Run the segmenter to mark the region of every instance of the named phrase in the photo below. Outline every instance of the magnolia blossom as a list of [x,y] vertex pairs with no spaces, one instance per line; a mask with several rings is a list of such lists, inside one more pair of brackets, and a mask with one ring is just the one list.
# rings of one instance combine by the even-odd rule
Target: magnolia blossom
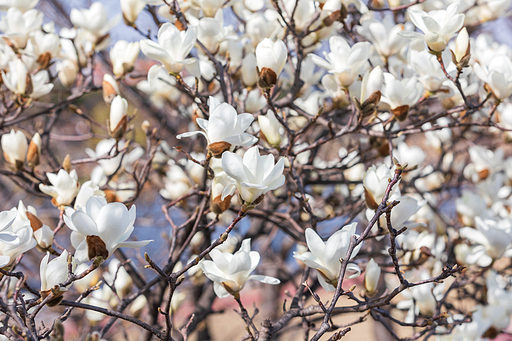
[[[419,77],[418,78],[423,85],[425,90],[431,92],[446,90],[442,83],[446,81],[446,76],[440,67],[436,57],[425,50],[420,52],[410,49],[408,58],[409,64]],[[449,69],[446,71],[455,71]],[[449,65],[453,67],[453,64]]]
[[[41,292],[47,292],[42,295],[48,295],[52,289],[53,289],[57,286],[59,291],[66,291],[68,287],[60,287],[59,284],[65,282],[68,277],[68,253],[65,249],[59,257],[53,259],[49,261],[50,254],[48,252],[42,260],[40,264]],[[75,266],[74,261],[72,261],[72,269]]]
[[119,87],[117,82],[112,75],[108,74],[104,74],[102,85],[103,91],[103,98],[106,104],[111,104],[114,98],[120,94],[120,92]]
[[[387,187],[389,183],[389,179],[393,177],[392,172],[387,165],[382,164],[378,167],[372,165],[366,172],[363,178],[363,183],[365,191],[365,198],[367,206],[374,211],[382,201],[384,197]],[[393,186],[391,190],[390,195],[394,192],[397,186]]]
[[73,200],[77,194],[79,190],[80,185],[78,181],[78,176],[76,170],[72,170],[68,173],[66,170],[62,169],[56,174],[52,173],[46,173],[48,179],[51,184],[50,186],[42,184],[39,185],[39,189],[44,193],[52,197],[52,203],[56,206],[70,205]]
[[367,264],[365,271],[364,283],[365,291],[366,289],[368,295],[372,295],[376,292],[381,273],[381,270],[379,266],[374,260],[372,257]]
[[118,40],[115,44],[110,51],[110,58],[113,65],[113,69],[114,75],[120,77],[133,70],[133,67],[139,53],[139,42],[129,42],[122,40]]
[[474,67],[475,73],[479,79],[487,84],[498,100],[502,100],[508,97],[512,94],[512,62],[509,57],[502,55],[498,55],[491,60],[488,66],[482,65],[479,63],[475,63]]
[[156,60],[163,64],[166,69],[170,72],[175,73],[181,72],[184,67],[191,64],[195,61],[193,58],[186,59],[196,41],[196,31],[194,28],[190,28],[185,31],[180,31],[177,27],[170,23],[165,23],[160,28],[158,32],[158,43],[152,41],[147,39],[140,42],[140,47],[143,53],[148,57]]
[[30,9],[24,12],[15,7],[10,7],[5,15],[0,20],[0,31],[2,31],[6,39],[18,48],[25,48],[26,45],[29,38],[30,33],[39,29],[43,23],[43,13],[35,9]]
[[87,9],[77,9],[73,8],[70,13],[70,19],[74,26],[85,29],[86,38],[94,44],[99,42],[104,39],[110,29],[116,25],[119,18],[117,17],[111,20],[108,19],[108,13],[102,2],[95,2]]
[[410,9],[408,11],[411,21],[424,33],[422,34],[417,32],[407,31],[401,33],[404,37],[411,38],[420,38],[425,40],[430,49],[435,52],[440,52],[444,50],[448,42],[455,33],[461,29],[464,23],[464,14],[458,14],[458,3],[453,3],[444,10],[437,10],[426,12],[418,10]]
[[98,142],[94,151],[88,147],[85,151],[87,155],[92,158],[97,158],[102,171],[103,171],[104,175],[109,176],[119,171],[120,167],[122,167],[129,171],[132,169],[133,163],[139,159],[144,154],[144,150],[140,147],[135,148],[129,153],[117,151],[124,149],[125,143],[121,140],[116,142],[116,139],[112,138],[110,139],[104,139]]
[[173,102],[178,101],[181,95],[180,91],[173,86],[177,83],[175,80],[162,65],[153,65],[149,70],[147,78],[147,81],[142,81],[137,84],[137,88],[149,95],[152,103],[157,107],[161,109],[165,106],[166,101],[170,101]]
[[196,122],[203,131],[196,131],[184,133],[177,136],[177,138],[188,137],[198,134],[205,136],[208,142],[208,148],[215,157],[220,157],[224,151],[228,150],[232,147],[237,146],[250,146],[257,142],[257,138],[245,132],[254,120],[254,118],[251,114],[245,113],[238,115],[235,109],[227,103],[221,103],[216,98],[209,96],[209,120],[197,118]]
[[18,169],[22,168],[25,161],[28,150],[28,143],[26,138],[22,131],[11,130],[9,134],[3,134],[1,138],[1,145],[4,157],[7,161]]
[[13,262],[21,254],[35,247],[37,243],[33,236],[32,229],[28,220],[19,220],[15,221],[17,217],[17,212],[15,208],[14,210],[8,211],[0,212],[0,268],[7,266]]
[[484,220],[479,217],[475,217],[475,221],[476,229],[469,227],[464,227],[459,230],[460,235],[474,243],[474,245],[466,256],[464,261],[469,264],[476,264],[483,267],[490,265],[493,261],[502,257],[509,248],[512,241],[512,239],[510,222],[506,221],[499,222],[494,220],[488,219]]
[[110,109],[109,129],[112,137],[119,139],[123,136],[127,128],[128,119],[127,111],[128,107],[128,103],[125,99],[120,96],[116,96],[112,101]]
[[266,115],[258,115],[258,123],[260,127],[261,131],[265,137],[266,140],[271,146],[278,147],[281,142],[282,138],[280,131],[282,126],[275,116],[274,112],[272,110],[268,110]]
[[[318,279],[322,287],[327,291],[334,291],[337,285],[341,269],[341,264],[340,259],[347,257],[347,253],[351,239],[355,234],[357,223],[353,223],[344,227],[330,236],[326,243],[312,228],[306,229],[305,235],[308,248],[311,251],[300,254],[294,253],[294,258],[298,259],[305,263],[309,267],[317,269],[319,274]],[[355,272],[347,278],[353,278],[359,276],[361,270],[355,263],[348,263],[346,271]],[[354,249],[350,257],[351,260],[357,255],[363,243],[359,243]]]
[[456,40],[455,45],[455,51],[452,51],[453,60],[457,65],[458,68],[466,67],[469,62],[470,52],[470,46],[469,35],[465,26],[459,33]]
[[147,3],[142,0],[120,0],[121,10],[123,14],[123,18],[126,24],[130,26],[134,25],[137,18],[140,13],[144,8]]
[[242,59],[241,72],[242,82],[248,87],[254,86],[258,81],[257,63],[255,53],[249,53]]
[[280,39],[275,42],[265,37],[258,45],[255,52],[258,67],[260,72],[258,84],[261,88],[265,89],[271,87],[276,84],[277,80],[283,69],[287,59],[288,53],[285,43]]
[[42,68],[47,68],[52,58],[57,57],[60,51],[61,47],[60,39],[58,35],[54,33],[50,33],[46,34],[41,31],[35,31],[32,36],[32,38],[28,41],[26,50],[32,52],[36,58],[36,61],[40,64]]
[[413,105],[416,104],[421,97],[424,89],[422,84],[415,78],[405,78],[401,80],[397,79],[390,73],[384,73],[385,85],[382,90],[382,96],[381,101],[388,104],[394,116],[399,120],[404,120],[407,116],[409,108]]
[[273,277],[260,275],[251,275],[259,263],[260,259],[260,254],[256,251],[251,251],[251,239],[245,239],[240,248],[236,253],[232,254],[228,252],[223,252],[215,248],[209,254],[212,260],[202,260],[199,264],[205,275],[214,282],[214,291],[219,298],[223,298],[232,295],[238,298],[240,292],[244,287],[247,280],[257,280],[263,283],[275,285],[280,284],[279,280]]
[[260,157],[259,148],[256,146],[251,148],[245,153],[243,158],[237,154],[229,152],[225,152],[222,157],[222,167],[227,174],[235,181],[226,187],[222,195],[222,200],[227,196],[232,194],[235,188],[237,189],[240,197],[244,204],[251,206],[256,205],[262,201],[264,194],[283,185],[285,181],[285,176],[283,175],[284,165],[284,158],[281,158],[274,166],[274,156],[271,154]]
[[64,220],[69,228],[73,231],[71,235],[71,243],[76,248],[75,256],[78,263],[82,263],[99,256],[106,259],[112,255],[114,251],[121,247],[129,247],[136,248],[145,246],[153,240],[135,241],[126,241],[130,236],[135,226],[133,226],[136,216],[135,204],[128,210],[124,204],[118,203],[112,203],[108,204],[105,198],[99,197],[92,197],[86,202],[86,207],[79,210],[68,207],[65,210]]
[[0,11],[6,11],[10,8],[14,7],[18,9],[22,12],[26,12],[36,6],[39,1],[40,0],[1,0],[0,3]]
[[391,16],[386,16],[381,20],[371,19],[362,21],[361,26],[356,27],[358,33],[370,40],[377,51],[382,57],[387,58],[396,54],[407,44],[407,39],[399,34],[401,32],[405,30],[405,24],[399,24],[395,25],[395,23]]
[[367,63],[367,61],[370,55],[370,43],[366,42],[355,43],[352,47],[342,36],[332,36],[329,40],[329,44],[331,52],[328,53],[324,52],[325,60],[316,55],[312,55],[314,62],[319,66],[327,70],[336,77],[336,81],[343,87],[348,87],[353,83],[356,77]]
[[37,212],[33,206],[26,207],[22,201],[20,200],[18,204],[17,210],[14,208],[11,210],[17,212],[17,215],[15,223],[23,223],[29,221],[33,232],[33,236],[36,240],[38,245],[42,250],[46,250],[50,248],[53,244],[54,234],[50,227],[42,222],[37,216]]
[[49,79],[48,73],[45,69],[35,74],[28,73],[27,66],[19,59],[15,59],[9,63],[9,70],[6,74],[2,69],[2,79],[6,87],[15,94],[26,97],[37,99],[51,92],[54,86],[52,83],[47,83]]

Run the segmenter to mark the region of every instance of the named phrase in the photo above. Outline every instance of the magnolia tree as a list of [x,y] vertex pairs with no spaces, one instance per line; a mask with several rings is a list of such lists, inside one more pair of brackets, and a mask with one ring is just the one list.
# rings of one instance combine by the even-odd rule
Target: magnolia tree
[[0,340],[230,340],[338,340],[344,337],[410,340],[479,340],[507,336],[512,309],[512,158],[506,144],[512,140],[512,48],[496,42],[481,24],[510,13],[511,0],[415,1],[381,0],[127,0],[85,3],[50,0],[0,0],[0,130],[3,159],[0,165]]

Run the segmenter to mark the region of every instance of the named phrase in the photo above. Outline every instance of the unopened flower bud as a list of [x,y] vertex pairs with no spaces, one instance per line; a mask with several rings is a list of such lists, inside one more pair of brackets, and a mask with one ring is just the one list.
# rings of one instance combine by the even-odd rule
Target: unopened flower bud
[[3,134],[1,138],[1,145],[3,152],[4,158],[18,170],[22,168],[27,154],[28,148],[28,143],[26,138],[22,131],[18,131],[12,130],[7,134]]
[[39,134],[40,133],[35,133],[28,147],[27,157],[26,158],[29,166],[33,168],[39,164],[41,152],[41,138]]
[[111,104],[109,125],[110,135],[115,138],[119,139],[123,136],[127,129],[128,118],[127,113],[128,105],[127,100],[117,95],[113,100]]
[[267,115],[262,115],[258,116],[258,123],[260,127],[262,133],[269,144],[274,147],[278,147],[282,140],[281,135],[279,131],[282,126],[275,116],[274,112],[272,110],[268,110]]
[[114,98],[115,97],[120,94],[119,88],[117,83],[115,79],[109,74],[105,74],[103,80],[102,84],[103,90],[103,97],[104,101],[108,104],[110,104]]
[[470,45],[469,36],[467,31],[465,27],[459,32],[455,44],[455,51],[451,50],[452,56],[452,60],[457,67],[459,72],[464,68],[468,66],[471,57],[470,50]]
[[371,258],[368,263],[365,271],[364,286],[368,295],[371,296],[376,292],[378,284],[380,278],[381,270],[378,264]]

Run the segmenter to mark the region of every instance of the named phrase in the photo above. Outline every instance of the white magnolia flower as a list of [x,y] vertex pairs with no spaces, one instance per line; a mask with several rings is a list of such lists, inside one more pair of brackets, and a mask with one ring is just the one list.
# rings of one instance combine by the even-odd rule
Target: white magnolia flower
[[130,26],[134,25],[135,22],[140,13],[144,8],[147,3],[142,0],[120,0],[121,10],[123,14],[123,18],[126,24]]
[[386,16],[381,20],[371,19],[362,21],[362,26],[357,26],[357,32],[372,42],[377,51],[382,57],[387,58],[396,54],[407,44],[407,39],[399,34],[401,32],[405,30],[404,24],[399,24],[395,25],[395,23],[391,16]]
[[[50,290],[62,283],[65,282],[68,277],[68,253],[65,249],[59,257],[53,259],[49,261],[50,254],[48,252],[42,260],[40,264],[41,291],[44,292],[46,291],[48,296]],[[59,291],[66,291],[68,287],[58,287]],[[72,263],[74,269],[74,260]]]
[[369,295],[374,294],[377,289],[378,283],[380,278],[381,272],[380,266],[375,262],[373,258],[371,258],[367,264],[365,271],[364,286],[367,293]]
[[105,193],[95,184],[90,180],[82,184],[78,193],[75,200],[74,209],[77,210],[81,209],[85,211],[87,202],[91,197],[95,196],[99,196],[104,197]]
[[[378,167],[372,165],[366,172],[363,178],[363,183],[365,191],[365,198],[367,205],[370,209],[375,210],[382,201],[384,197],[387,187],[389,183],[388,179],[393,178],[393,174],[391,170],[386,164],[382,164]],[[391,190],[390,195],[392,195],[398,186],[395,185]]]
[[420,29],[423,33],[407,31],[401,33],[404,37],[411,38],[420,38],[424,40],[432,51],[436,52],[440,52],[444,50],[448,42],[456,32],[460,30],[464,23],[464,14],[458,14],[458,3],[453,3],[444,10],[436,10],[428,12],[429,13],[419,10],[409,9],[408,11],[410,18],[414,25]]
[[117,142],[117,150],[116,147],[116,140],[113,138],[109,139],[104,139],[98,142],[94,151],[88,147],[85,151],[88,156],[92,158],[98,158],[98,162],[106,176],[109,176],[117,172],[122,167],[131,172],[134,163],[144,155],[144,150],[140,147],[135,148],[130,152],[123,156],[127,152],[115,153],[119,150],[123,150],[125,144],[122,140]]
[[197,0],[197,4],[201,9],[206,17],[214,17],[218,11],[218,10],[222,8],[225,2],[224,0]]
[[78,263],[83,263],[100,255],[104,260],[112,255],[114,251],[121,247],[129,247],[136,248],[145,246],[153,240],[135,241],[126,241],[133,232],[136,215],[136,209],[134,204],[129,211],[124,204],[118,203],[107,203],[106,199],[101,197],[91,197],[87,202],[85,209],[81,210],[75,210],[69,206],[65,210],[64,219],[68,227],[73,231],[71,235],[71,243],[76,248],[75,256]]
[[[423,84],[425,91],[434,92],[447,89],[442,84],[446,81],[446,77],[439,64],[436,57],[429,53],[428,51],[424,50],[420,52],[410,49],[408,56],[408,60],[409,64],[419,77],[417,78]],[[451,63],[450,66],[455,67]],[[446,71],[450,71],[449,67]],[[455,71],[454,67],[452,70]]]
[[184,133],[177,136],[177,138],[188,137],[198,134],[205,136],[208,142],[209,149],[215,157],[220,157],[223,152],[235,146],[250,146],[257,142],[257,138],[245,132],[253,122],[254,118],[251,114],[245,113],[238,115],[235,109],[227,103],[221,103],[216,98],[209,96],[209,119],[196,118],[196,123],[200,126],[203,131],[196,131]]
[[118,40],[115,44],[110,51],[110,57],[113,67],[113,71],[116,76],[120,77],[133,70],[133,67],[137,58],[139,54],[139,42],[132,42],[130,43],[124,40]]
[[120,96],[116,96],[112,101],[110,109],[109,128],[111,136],[119,140],[124,134],[127,128],[127,124],[129,119],[127,114],[128,104],[127,100]]
[[43,21],[43,13],[35,9],[31,9],[23,13],[21,10],[15,7],[10,7],[7,12],[0,20],[0,30],[8,40],[11,43],[18,48],[22,49],[26,46],[30,33],[41,28]]
[[37,242],[33,237],[32,229],[28,220],[23,220],[15,221],[17,217],[17,212],[15,208],[14,210],[8,211],[0,212],[0,268],[7,266],[13,262],[20,255],[36,246]]
[[479,63],[475,63],[474,66],[475,73],[477,77],[488,85],[497,99],[502,100],[508,97],[512,94],[512,61],[508,56],[498,55],[491,60],[488,66]]
[[117,24],[119,17],[109,20],[108,17],[108,12],[102,3],[98,1],[93,3],[88,9],[77,9],[73,8],[70,13],[70,19],[75,27],[83,28],[85,31],[85,35],[86,39],[95,44],[104,39],[110,29],[114,27]]
[[19,59],[15,59],[9,63],[9,70],[6,74],[2,69],[2,79],[6,87],[15,94],[26,97],[37,99],[51,92],[54,86],[52,83],[47,83],[49,79],[48,73],[46,70],[42,70],[35,74],[28,73],[27,66]]
[[42,68],[47,68],[51,60],[52,59],[57,57],[61,49],[61,45],[59,36],[54,33],[44,33],[41,31],[35,31],[32,35],[31,39],[28,41],[26,51],[28,53],[32,53]]
[[242,81],[246,87],[251,87],[256,85],[259,76],[257,70],[257,64],[256,57],[254,53],[249,53],[242,59],[241,72]]
[[397,119],[402,120],[406,118],[409,108],[415,104],[416,104],[423,94],[424,89],[422,84],[415,78],[405,78],[401,80],[397,79],[390,73],[384,73],[385,85],[382,90],[382,96],[381,101],[388,104],[393,114]]
[[314,62],[319,66],[327,70],[336,77],[336,80],[341,86],[346,87],[350,86],[363,69],[370,55],[370,43],[366,42],[355,43],[352,47],[342,36],[332,36],[329,40],[330,52],[328,53],[324,52],[325,60],[316,55],[312,55]]
[[137,88],[150,96],[149,98],[156,107],[163,109],[166,101],[176,102],[180,97],[182,93],[173,85],[177,84],[175,80],[162,65],[153,65],[148,72],[147,81],[142,81],[137,84]]
[[479,217],[475,217],[475,221],[476,229],[469,227],[460,228],[459,232],[461,236],[471,241],[474,245],[466,256],[464,261],[468,264],[476,264],[483,267],[490,265],[495,260],[501,258],[510,247],[512,240],[511,229],[510,222],[505,220],[500,222],[490,219],[483,220]]
[[457,63],[460,63],[470,52],[470,44],[469,35],[465,26],[459,33],[456,40],[455,45],[455,51],[453,51],[454,58]]
[[54,238],[54,234],[50,227],[42,222],[37,216],[37,212],[33,206],[26,207],[20,199],[17,210],[13,208],[11,211],[17,211],[17,216],[14,224],[24,223],[29,220],[33,232],[33,236],[36,240],[39,247],[45,250],[51,247],[53,243]]
[[244,108],[247,112],[252,113],[258,112],[259,111],[263,109],[267,104],[266,100],[262,94],[260,88],[256,88],[252,90],[247,92],[247,96],[245,97]]
[[214,54],[218,51],[220,43],[226,38],[229,33],[229,29],[224,27],[223,11],[219,10],[215,15],[215,17],[206,17],[202,18],[197,21],[197,38],[210,52]]
[[284,166],[284,158],[281,158],[274,166],[274,157],[272,154],[261,156],[260,155],[258,146],[254,146],[245,153],[243,158],[237,154],[229,152],[225,152],[222,157],[222,168],[235,182],[226,187],[221,198],[224,199],[227,195],[231,195],[236,187],[240,197],[245,205],[256,205],[263,200],[263,195],[269,191],[276,189],[284,184],[286,178],[283,174]]
[[267,88],[276,84],[277,80],[283,69],[287,59],[288,53],[286,45],[282,40],[278,40],[275,42],[265,37],[258,45],[255,51],[257,63],[260,74],[259,85],[263,88]]
[[281,135],[280,130],[282,126],[275,116],[274,112],[270,108],[267,112],[267,115],[258,115],[258,123],[260,127],[261,131],[264,135],[266,140],[271,146],[278,147],[282,140],[282,136]]
[[277,279],[269,276],[257,275],[251,275],[259,263],[260,259],[260,254],[256,251],[251,251],[251,239],[245,239],[240,248],[236,253],[232,254],[228,252],[223,252],[215,248],[210,253],[211,260],[202,260],[199,264],[205,275],[214,282],[214,291],[219,298],[223,298],[232,295],[238,298],[240,292],[244,287],[247,280],[257,280],[263,283],[276,285],[281,282]]
[[1,0],[0,3],[0,11],[7,11],[11,8],[13,7],[18,9],[22,12],[26,12],[36,6],[39,1],[40,0]]
[[46,173],[48,179],[51,184],[50,186],[42,184],[39,185],[39,189],[44,193],[52,197],[52,203],[56,206],[69,205],[73,200],[77,194],[80,186],[76,170],[72,170],[68,173],[66,170],[62,169],[56,174],[52,173]]
[[184,67],[195,62],[194,58],[186,58],[192,49],[196,41],[196,32],[195,28],[190,28],[185,31],[181,31],[172,24],[170,23],[166,23],[161,26],[158,32],[158,43],[148,40],[144,40],[140,42],[140,47],[143,53],[150,58],[159,61],[169,72],[176,73],[181,72]]
[[28,143],[26,138],[22,131],[11,130],[10,133],[3,134],[1,138],[1,145],[4,157],[7,161],[18,169],[22,167],[25,161],[28,150]]
[[[344,227],[330,236],[325,243],[314,230],[310,228],[306,229],[305,234],[307,245],[310,251],[300,254],[294,253],[294,258],[298,259],[305,263],[309,267],[317,269],[319,274],[318,279],[322,287],[327,291],[334,291],[338,283],[338,279],[341,269],[341,264],[340,259],[344,259],[347,255],[347,251],[349,247],[351,237],[355,234],[357,223],[353,223]],[[349,263],[346,270],[354,273],[347,277],[352,278],[359,276],[361,270],[355,263]],[[352,252],[350,259],[354,258],[360,250],[362,242]]]

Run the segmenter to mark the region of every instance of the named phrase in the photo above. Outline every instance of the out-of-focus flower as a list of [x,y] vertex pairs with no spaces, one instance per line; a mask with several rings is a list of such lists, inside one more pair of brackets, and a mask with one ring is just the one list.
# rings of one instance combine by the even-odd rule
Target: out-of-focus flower
[[103,98],[106,104],[111,104],[111,103],[115,97],[120,95],[120,91],[117,82],[112,75],[108,74],[104,74],[102,85],[103,91],[102,90],[103,96]]
[[159,61],[168,71],[176,74],[180,73],[185,66],[195,62],[195,58],[186,58],[196,42],[196,32],[195,28],[189,28],[185,31],[180,31],[177,27],[170,23],[166,23],[161,26],[158,32],[158,43],[152,41],[147,39],[140,42],[140,47],[143,53],[150,58]]
[[380,278],[381,270],[379,266],[374,260],[372,257],[367,264],[365,271],[364,284],[364,285],[367,295],[371,296],[372,295],[376,292],[378,284]]
[[133,26],[137,18],[146,5],[146,2],[139,0],[120,0],[120,4],[123,15],[124,22],[129,26]]
[[40,134],[36,132],[33,136],[29,145],[28,146],[27,154],[26,158],[27,162],[30,167],[34,167],[38,165],[40,160],[41,150],[41,139]]
[[175,79],[171,76],[169,74],[163,66],[159,65],[153,65],[150,69],[148,73],[147,81],[142,81],[137,84],[137,88],[150,96],[150,100],[156,107],[161,108],[165,107],[165,102],[168,101],[175,102],[180,98],[181,92],[173,86],[176,84]]
[[238,115],[235,109],[227,103],[221,103],[216,98],[209,96],[209,120],[197,118],[196,121],[203,131],[196,131],[184,133],[177,136],[177,138],[188,137],[198,134],[205,136],[208,142],[208,148],[214,157],[221,157],[223,152],[235,146],[250,146],[257,142],[257,138],[245,132],[255,118],[251,114],[245,113]]
[[275,285],[280,284],[279,280],[273,277],[260,275],[251,275],[259,263],[260,259],[260,254],[256,251],[251,251],[251,239],[245,239],[237,252],[233,254],[227,252],[223,252],[215,248],[210,253],[211,260],[202,260],[199,264],[205,275],[214,282],[214,291],[219,298],[223,298],[232,295],[238,298],[240,291],[244,288],[245,284],[248,280],[257,280],[263,283]]
[[74,26],[84,29],[86,38],[95,45],[100,44],[104,41],[108,31],[116,25],[118,21],[119,17],[109,20],[108,17],[108,12],[101,2],[95,2],[87,9],[72,9],[70,13],[70,19]]
[[420,38],[424,40],[432,51],[439,53],[444,50],[448,42],[455,33],[461,29],[464,23],[464,14],[458,14],[458,3],[452,3],[444,10],[436,10],[428,12],[429,13],[420,10],[410,9],[408,11],[411,20],[423,33],[409,31],[405,31],[401,33],[404,37],[411,38]]
[[197,4],[201,9],[206,17],[214,17],[218,11],[218,10],[222,8],[225,2],[224,0],[197,0]]
[[512,61],[508,56],[498,55],[491,60],[488,66],[482,65],[479,63],[474,63],[474,70],[477,77],[488,85],[494,95],[498,100],[502,100],[508,97],[512,94]]
[[198,20],[197,25],[197,38],[211,53],[216,54],[219,49],[219,45],[222,41],[226,39],[229,33],[229,29],[224,26],[223,11],[219,10],[213,18],[209,17],[205,17]]
[[20,199],[17,210],[17,223],[23,223],[29,220],[33,233],[33,237],[35,238],[40,249],[44,250],[48,250],[53,244],[54,234],[50,227],[45,224],[37,217],[37,213],[34,207],[30,206],[27,208],[24,204]]
[[25,161],[28,149],[28,143],[26,138],[22,131],[11,130],[9,134],[3,134],[1,138],[1,145],[4,157],[6,161],[13,165],[17,169],[21,169]]
[[[418,78],[423,85],[424,89],[432,93],[439,91],[447,91],[446,87],[443,87],[443,84],[446,80],[446,76],[440,67],[436,57],[429,53],[428,51],[424,50],[419,52],[412,49],[409,51],[408,58],[409,64],[419,77]],[[450,66],[454,66],[451,63]]]
[[396,54],[407,44],[407,39],[399,34],[401,32],[405,30],[404,24],[399,24],[395,25],[394,21],[391,16],[384,16],[382,21],[374,19],[364,20],[357,28],[358,33],[362,35],[372,42],[377,51],[382,57],[387,58]]
[[44,193],[52,197],[52,203],[57,207],[71,204],[78,192],[80,187],[76,170],[72,170],[68,173],[66,170],[62,169],[56,174],[52,173],[46,173],[48,179],[51,184],[50,186],[42,184],[39,185],[39,189]]
[[398,120],[402,121],[406,118],[410,107],[418,102],[422,95],[424,89],[422,84],[415,78],[405,78],[401,80],[396,79],[391,73],[384,73],[385,86],[382,90],[382,96],[381,101],[389,105],[392,113]]
[[30,51],[35,57],[38,64],[44,69],[48,67],[50,63],[51,59],[56,58],[60,52],[61,46],[60,39],[58,35],[54,33],[48,33],[46,34],[41,31],[35,31],[32,36],[27,45],[27,52]]
[[[130,152],[126,154],[126,152],[117,152],[124,149],[125,143],[121,140],[116,142],[114,138],[109,139],[104,139],[98,142],[94,151],[88,147],[85,151],[91,158],[98,158],[98,162],[106,176],[109,176],[119,171],[121,166],[125,168],[126,170],[131,171],[134,162],[138,160],[144,154],[144,150],[140,147],[135,148]],[[102,157],[107,157],[103,159]]]
[[242,81],[247,87],[251,87],[255,85],[258,81],[257,63],[255,53],[249,53],[242,59],[241,73]]
[[109,128],[110,134],[114,139],[119,139],[123,136],[126,131],[127,127],[128,119],[127,111],[128,107],[128,103],[125,99],[120,96],[116,96],[113,100],[111,104],[110,111]]
[[285,176],[283,175],[284,165],[284,158],[281,158],[274,166],[274,157],[272,154],[261,156],[259,152],[259,148],[256,146],[251,148],[245,153],[243,158],[237,154],[229,152],[224,153],[222,157],[222,168],[235,182],[226,187],[223,192],[222,199],[232,194],[236,187],[240,197],[244,205],[249,208],[258,204],[263,200],[264,194],[283,185],[285,181]]
[[129,211],[124,204],[118,203],[108,203],[103,197],[92,197],[88,200],[84,210],[75,210],[69,207],[66,208],[64,218],[67,226],[73,231],[71,235],[71,242],[76,249],[75,256],[78,263],[82,263],[99,256],[106,259],[112,255],[114,251],[121,247],[127,247],[136,248],[145,246],[153,240],[135,241],[126,241],[130,236],[134,229],[133,225],[136,217],[136,209],[134,204]]
[[267,115],[258,115],[258,123],[260,127],[261,131],[264,135],[266,140],[270,145],[274,147],[278,147],[282,140],[282,137],[280,133],[280,130],[282,127],[280,123],[275,116],[274,112],[270,108],[267,112]]
[[3,32],[6,39],[10,43],[17,48],[21,49],[25,48],[31,32],[39,29],[43,23],[43,13],[35,9],[30,9],[23,13],[21,10],[15,7],[10,7],[0,21],[0,31]]
[[288,53],[285,43],[281,40],[274,42],[266,37],[257,45],[255,53],[256,55],[257,65],[259,69],[259,76],[258,85],[263,89],[268,89],[275,85],[279,76],[281,73],[285,65]]
[[312,55],[314,62],[319,66],[327,70],[335,76],[337,82],[343,87],[348,87],[354,82],[355,78],[361,71],[366,64],[370,54],[370,43],[366,42],[355,43],[352,47],[342,36],[332,36],[329,40],[330,52],[328,53],[324,52],[325,60],[316,55]]
[[[310,228],[306,229],[305,235],[307,244],[310,251],[300,254],[294,253],[294,258],[301,260],[308,266],[317,270],[319,274],[318,279],[322,287],[327,291],[334,291],[338,283],[338,279],[341,269],[341,264],[340,259],[347,257],[347,251],[349,247],[350,241],[356,230],[357,223],[353,223],[344,227],[330,236],[325,243],[316,232]],[[354,273],[347,278],[353,278],[359,276],[361,270],[355,263],[349,263],[346,270]],[[362,246],[361,242],[352,252],[350,259],[356,256]]]
[[484,220],[476,216],[475,221],[476,229],[469,227],[460,228],[459,232],[461,236],[469,240],[475,244],[465,258],[465,262],[468,264],[476,264],[482,267],[489,266],[493,261],[502,257],[509,248],[512,241],[510,222],[506,221],[497,222],[497,221],[490,219]]
[[20,96],[27,97],[34,99],[37,99],[49,93],[53,88],[55,84],[47,83],[49,79],[48,73],[45,69],[35,74],[28,73],[27,66],[19,59],[15,59],[9,63],[9,70],[6,74],[2,69],[2,79],[6,87],[15,94]]
[[[42,297],[45,298],[52,293],[56,296],[48,302],[48,306],[52,307],[58,304],[62,299],[62,292],[66,291],[72,283],[66,287],[59,286],[59,284],[64,283],[68,277],[68,253],[65,249],[60,256],[49,261],[49,253],[43,258],[40,264],[41,292]],[[72,261],[72,270],[73,272],[76,265],[74,261]]]
[[115,44],[110,51],[110,58],[113,65],[113,72],[117,77],[121,77],[127,73],[131,72],[137,59],[140,50],[139,46],[139,42],[132,42],[130,43],[124,40],[118,40]]
[[247,95],[245,99],[245,110],[250,113],[254,113],[259,111],[263,109],[267,104],[266,100],[262,94],[260,89],[259,88],[255,88],[247,93]]
[[40,0],[1,0],[0,3],[0,11],[7,11],[11,8],[15,8],[19,9],[23,13],[28,11],[34,7],[36,6],[39,1]]
[[[365,191],[365,198],[367,206],[372,210],[376,210],[383,199],[388,185],[389,183],[388,179],[393,178],[392,173],[388,166],[382,163],[379,167],[372,165],[366,172],[363,178],[363,183]],[[389,195],[393,194],[397,186],[393,186]]]

